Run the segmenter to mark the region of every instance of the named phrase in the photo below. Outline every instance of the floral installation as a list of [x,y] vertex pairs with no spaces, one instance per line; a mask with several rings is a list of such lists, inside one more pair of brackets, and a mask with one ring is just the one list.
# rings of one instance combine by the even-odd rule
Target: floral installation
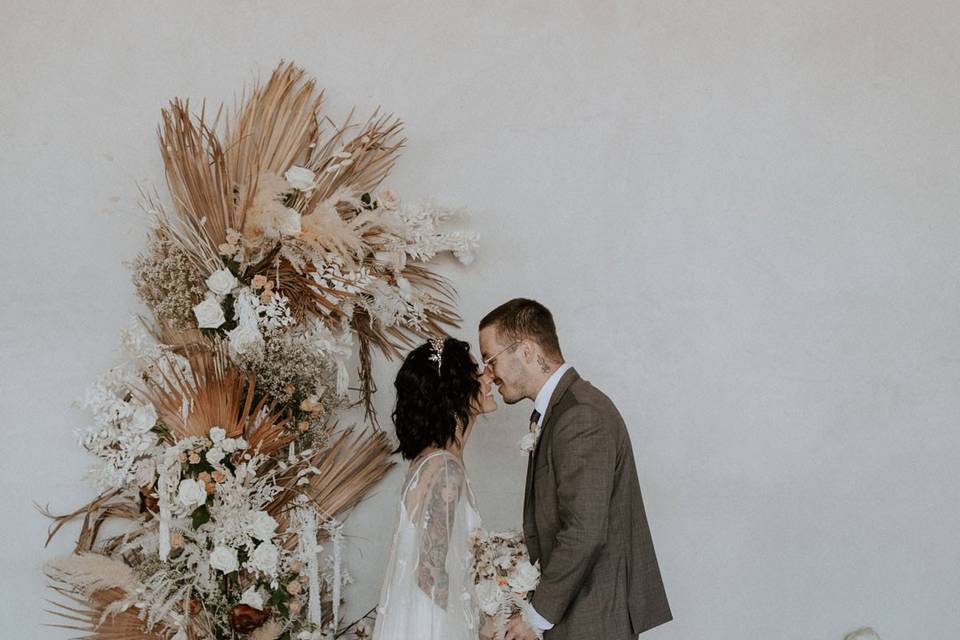
[[[82,522],[74,553],[47,562],[59,624],[91,639],[182,640],[309,640],[368,636],[371,614],[344,626],[339,619],[343,588],[352,581],[341,561],[342,519],[390,469],[392,446],[372,415],[372,353],[393,357],[415,341],[439,334],[458,323],[453,287],[426,264],[442,252],[468,264],[477,245],[477,234],[445,229],[461,213],[432,205],[410,206],[382,185],[403,146],[400,121],[377,113],[363,124],[334,127],[321,111],[323,96],[300,68],[281,63],[264,86],[256,85],[233,116],[220,112],[213,122],[177,98],[163,111],[159,139],[172,206],[162,205],[158,194],[144,194],[144,205],[154,221],[145,252],[132,264],[135,290],[154,317],[136,322],[122,334],[123,361],[91,386],[83,402],[94,420],[77,434],[83,447],[98,459],[90,476],[101,495],[76,511],[52,517],[49,539],[74,519]],[[366,430],[339,425],[338,416],[354,390],[374,425]],[[348,362],[359,357],[359,386],[352,389]],[[128,522],[121,533],[104,525],[109,519]]]
[[518,531],[491,532],[478,528],[472,531],[470,540],[473,553],[471,573],[479,606],[482,613],[494,619],[498,638],[503,637],[507,621],[515,613],[520,613],[527,621],[531,610],[528,600],[539,583],[540,573],[538,563],[531,564],[522,533]]

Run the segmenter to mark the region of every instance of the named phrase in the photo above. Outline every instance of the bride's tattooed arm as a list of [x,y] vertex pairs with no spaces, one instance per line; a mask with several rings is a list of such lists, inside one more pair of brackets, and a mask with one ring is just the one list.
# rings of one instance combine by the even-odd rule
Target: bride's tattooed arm
[[421,590],[443,609],[447,607],[449,583],[446,564],[451,532],[464,478],[463,471],[459,464],[446,456],[432,483],[425,498],[423,521],[419,533],[419,561],[417,571],[418,584]]

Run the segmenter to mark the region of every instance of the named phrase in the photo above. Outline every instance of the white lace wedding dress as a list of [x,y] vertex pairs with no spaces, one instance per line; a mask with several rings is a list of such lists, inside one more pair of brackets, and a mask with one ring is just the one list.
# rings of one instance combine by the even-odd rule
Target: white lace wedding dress
[[412,463],[401,492],[398,523],[383,586],[372,640],[477,640],[479,616],[469,572],[472,553],[468,542],[471,529],[482,525],[462,462],[447,450],[437,450]]

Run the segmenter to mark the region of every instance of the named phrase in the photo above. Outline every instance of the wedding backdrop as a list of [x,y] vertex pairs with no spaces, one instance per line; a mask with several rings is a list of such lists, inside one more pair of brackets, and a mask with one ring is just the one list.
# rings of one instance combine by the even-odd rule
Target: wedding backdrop
[[[953,639],[957,628],[960,432],[960,6],[938,0],[679,3],[659,1],[503,5],[380,3],[5,2],[0,9],[0,188],[4,201],[0,254],[6,289],[0,317],[0,419],[4,425],[0,625],[3,637],[64,638],[46,598],[86,610],[48,589],[43,564],[93,540],[79,519],[66,523],[45,549],[50,522],[34,505],[65,515],[112,487],[145,479],[151,468],[128,468],[83,404],[91,385],[134,353],[157,356],[155,340],[225,338],[221,351],[164,350],[166,372],[187,382],[173,398],[145,380],[130,396],[126,425],[151,435],[129,445],[174,447],[193,433],[176,434],[183,396],[199,393],[187,370],[235,391],[231,400],[269,432],[275,450],[346,435],[339,464],[363,464],[369,475],[326,514],[294,501],[295,510],[272,512],[265,495],[244,497],[257,531],[240,531],[259,560],[219,552],[218,566],[247,565],[222,607],[271,601],[311,623],[310,586],[320,618],[333,619],[333,583],[342,587],[341,627],[376,605],[394,522],[396,493],[404,465],[387,455],[395,360],[383,357],[402,336],[360,333],[370,326],[347,314],[315,318],[277,283],[278,255],[294,278],[295,249],[250,260],[264,245],[333,213],[367,226],[351,230],[366,242],[387,238],[381,217],[464,208],[472,214],[449,228],[483,238],[472,265],[462,265],[467,246],[451,244],[418,256],[318,235],[309,249],[370,259],[382,294],[431,291],[437,297],[419,329],[410,316],[392,315],[411,341],[434,324],[476,344],[476,323],[485,312],[515,295],[534,297],[552,308],[566,358],[619,405],[630,430],[650,523],[675,620],[642,636],[657,639],[769,637],[835,639],[869,625],[884,639]],[[288,93],[306,109],[324,88],[325,137],[297,136],[295,172],[276,167],[257,183],[266,193],[255,230],[224,224],[211,255],[185,257],[169,250],[195,242],[196,228],[177,226],[198,171],[219,185],[216,167],[181,161],[193,145],[221,148],[224,172],[242,171],[257,154],[229,141],[244,126],[241,107],[267,88],[280,60],[292,61],[317,83],[310,94]],[[467,448],[467,465],[487,527],[519,525],[525,461],[515,450],[531,408],[521,403],[482,418]],[[160,503],[147,535],[172,562],[184,557],[204,518],[228,513],[215,502],[223,459],[240,461],[256,437],[225,423],[208,441],[190,443],[168,506],[188,522],[177,549],[160,549]],[[322,389],[244,387],[245,373],[268,366],[272,334],[309,328]],[[319,528],[323,580],[276,594],[270,584],[275,549],[285,588],[300,577],[296,530]],[[381,151],[408,141],[332,202],[338,177],[350,172],[368,124],[382,133]],[[181,298],[159,306],[149,291],[181,285],[207,301],[198,311]],[[256,198],[256,189],[203,203],[217,211],[223,203]],[[125,529],[108,521],[96,533],[104,543]],[[150,508],[151,491],[116,511]],[[203,115],[209,129],[187,130],[188,114]],[[384,304],[353,310],[386,320]],[[324,146],[349,118],[358,128]],[[295,459],[283,473],[324,465]],[[167,236],[150,230],[156,217],[171,223]],[[376,435],[366,410],[375,411],[384,435]],[[225,324],[232,308],[245,310],[235,326]],[[185,188],[167,188],[171,170]],[[261,118],[276,100],[260,101]]]

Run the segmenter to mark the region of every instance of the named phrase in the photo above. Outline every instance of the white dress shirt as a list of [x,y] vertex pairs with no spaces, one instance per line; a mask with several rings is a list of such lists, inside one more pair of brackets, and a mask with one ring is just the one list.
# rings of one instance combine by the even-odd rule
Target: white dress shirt
[[[554,392],[561,378],[571,367],[569,363],[564,363],[550,376],[538,393],[535,400],[534,408],[539,414],[537,426],[538,430],[542,427],[546,412],[552,398]],[[541,631],[549,630],[555,625],[548,621],[531,606],[530,609],[530,622]]]

